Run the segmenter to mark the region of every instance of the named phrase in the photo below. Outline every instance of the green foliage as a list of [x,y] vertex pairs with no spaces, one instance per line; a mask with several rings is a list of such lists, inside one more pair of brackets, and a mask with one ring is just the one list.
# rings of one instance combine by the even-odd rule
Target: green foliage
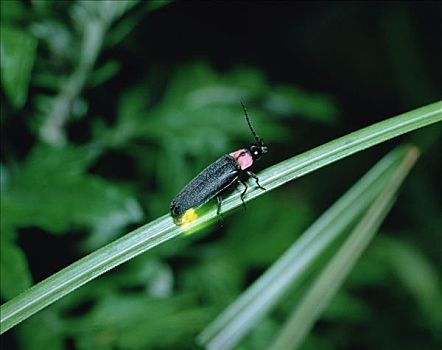
[[271,348],[275,349],[286,348],[299,348],[313,324],[322,313],[337,292],[342,283],[372,239],[392,206],[400,186],[420,154],[416,149],[410,149],[403,157],[401,161],[387,179],[380,192],[361,217],[351,228],[351,232],[314,281],[293,311],[273,342]]
[[442,299],[442,285],[435,268],[422,253],[416,248],[405,242],[395,239],[385,237],[374,248],[380,259],[388,266],[388,270],[394,277],[394,281],[400,284],[409,294],[413,299],[421,314],[427,321],[430,328],[436,337],[437,337],[442,328],[442,307],[440,303]]
[[1,70],[1,81],[5,92],[9,98],[12,105],[16,108],[21,108],[26,100],[31,73],[35,59],[37,42],[35,38],[25,32],[13,28],[1,27],[1,45],[0,50]]
[[[437,101],[437,78],[431,71],[438,59],[433,46],[431,17],[423,28],[411,5],[380,7],[379,21],[365,26],[365,20],[376,16],[365,3],[289,9],[292,4],[250,6],[244,11],[226,3],[208,6],[166,1],[0,1],[1,31],[1,203],[0,301],[23,300],[18,295],[46,276],[87,255],[83,263],[67,268],[70,274],[52,276],[42,299],[36,298],[35,289],[27,296],[34,304],[30,314],[43,309],[2,336],[2,347],[10,349],[193,349],[196,336],[212,321],[293,243],[300,233],[391,147],[390,143],[333,165],[279,189],[270,189],[386,139],[423,126],[416,114],[407,115],[414,124],[402,123],[394,136],[387,123],[367,134],[334,141],[325,148],[303,152],[331,140],[379,120]],[[405,184],[403,195],[377,238],[369,248],[321,318],[321,326],[308,335],[303,349],[362,348],[440,348],[440,265],[440,212],[439,187],[441,123],[404,137],[422,146],[422,159]],[[180,234],[168,217],[153,220],[166,213],[171,199],[182,186],[216,157],[253,142],[238,103],[244,101],[257,130],[271,149],[255,168],[272,186],[259,200],[249,201],[262,193],[253,189],[248,194],[248,210],[226,219],[222,228],[212,225],[193,235],[184,235],[152,249],[156,245]],[[256,326],[238,349],[265,349],[283,325],[300,294],[294,293]],[[241,204],[235,190],[222,207],[229,212]],[[356,22],[367,28],[380,28],[367,41]],[[202,221],[212,221],[216,206],[208,203]],[[117,241],[118,237],[135,227],[142,228]],[[295,162],[280,162],[302,152]],[[425,13],[430,17],[437,12],[428,8]],[[327,263],[329,254],[321,257]]]
[[100,234],[105,235],[117,231],[129,223],[139,221],[142,217],[141,209],[134,198],[114,184],[110,184],[99,177],[86,174],[87,168],[91,160],[84,150],[73,148],[56,149],[49,146],[36,146],[23,165],[16,170],[17,174],[9,183],[3,194],[2,207],[6,214],[7,225],[22,226],[36,226],[56,234],[63,234],[75,225],[92,228],[92,234]]
[[27,263],[26,257],[22,250],[14,243],[14,242],[2,237],[7,234],[2,226],[2,235],[0,256],[1,255],[0,261],[1,285],[0,292],[3,297],[7,299],[10,299],[31,286],[31,278]]
[[44,349],[61,350],[65,348],[65,341],[62,335],[64,330],[63,323],[55,311],[46,310],[36,317],[31,319],[18,329],[18,333],[19,335],[18,340],[20,348],[32,350]]
[[[187,226],[176,226],[170,215],[165,215],[133,231],[125,236],[90,254],[45,280],[4,305],[1,323],[3,332],[7,330],[62,297],[105,272],[134,257],[182,233],[188,234],[193,233],[202,228],[217,216],[217,210],[213,209],[205,213],[198,212],[199,217]],[[442,120],[441,102],[433,104],[375,124],[330,142],[297,156],[290,158],[271,167],[260,173],[261,184],[267,187],[267,192],[292,180],[352,154],[406,132]],[[263,194],[262,188],[256,187],[248,192],[247,198],[243,199],[239,193],[233,194],[223,201],[223,213],[227,213],[242,203]],[[377,192],[371,191],[371,197]],[[372,234],[374,229],[369,229]]]
[[[303,340],[307,331],[317,317],[323,310],[339,285],[368,243],[391,205],[392,199],[401,183],[416,160],[418,154],[416,149],[398,149],[389,153],[315,222],[274,264],[212,323],[199,335],[199,341],[208,348],[232,349],[241,341],[245,334],[287,295],[287,290],[299,287],[299,281],[305,276],[305,272],[317,264],[333,246],[333,253],[320,275],[297,305],[297,309],[272,346],[276,348],[292,348]],[[343,244],[336,244],[339,240],[350,228],[352,232]]]
[[[163,348],[172,348],[178,346],[181,339],[194,333],[204,325],[207,320],[207,314],[201,309],[184,309],[182,305],[193,304],[192,299],[184,296],[164,299],[148,298],[143,295],[135,296],[104,297],[88,316],[80,319],[79,347],[86,349],[103,349],[115,347],[127,349],[140,349],[149,347],[153,344]],[[150,329],[147,333],[145,328]]]

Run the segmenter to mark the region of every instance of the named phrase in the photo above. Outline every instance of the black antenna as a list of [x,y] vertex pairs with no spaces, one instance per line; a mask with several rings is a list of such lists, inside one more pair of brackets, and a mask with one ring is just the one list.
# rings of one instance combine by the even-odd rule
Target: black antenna
[[263,140],[259,137],[258,136],[255,131],[252,125],[246,109],[246,108],[242,102],[240,102],[242,107],[245,114],[246,119],[249,127],[257,142],[258,143],[263,143]]

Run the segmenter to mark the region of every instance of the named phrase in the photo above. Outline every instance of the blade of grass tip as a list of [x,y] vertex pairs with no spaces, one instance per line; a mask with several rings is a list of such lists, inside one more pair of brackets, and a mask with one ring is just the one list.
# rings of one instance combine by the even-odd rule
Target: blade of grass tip
[[[0,334],[82,285],[124,262],[183,232],[180,228],[176,227],[168,216],[164,216],[136,230],[83,258],[33,287],[0,307]],[[269,190],[347,156],[388,139],[436,122],[442,120],[442,102],[437,102],[373,125],[319,147],[269,168],[260,174],[261,183]],[[186,228],[186,232],[193,232],[213,221],[216,217],[216,209],[211,209]],[[242,205],[239,193],[235,193],[223,202],[223,213]],[[263,194],[254,187],[246,198],[246,201]]]
[[300,281],[303,274],[322,252],[327,249],[349,224],[366,209],[380,192],[389,175],[404,158],[409,151],[411,147],[398,147],[386,155],[312,225],[287,251],[284,255],[255,282],[213,322],[199,335],[197,341],[209,349],[229,349],[236,345],[240,340],[259,320],[263,318],[280,299],[286,291]]
[[375,234],[394,203],[400,186],[417,159],[419,154],[418,149],[412,148],[387,183],[383,191],[376,199],[340,248],[307,291],[304,298],[294,310],[288,321],[279,334],[271,347],[272,350],[285,349],[295,349],[300,345],[316,320],[324,310],[343,282]]
[[[332,163],[368,148],[406,133],[437,122],[442,121],[442,100],[414,110],[385,120],[351,133],[291,158],[277,164],[266,169],[258,174],[261,184],[267,191],[263,191],[257,188],[252,181],[244,201],[248,201],[286,183]],[[234,193],[233,195],[223,200],[223,213],[227,212],[235,208],[241,204],[240,193]]]

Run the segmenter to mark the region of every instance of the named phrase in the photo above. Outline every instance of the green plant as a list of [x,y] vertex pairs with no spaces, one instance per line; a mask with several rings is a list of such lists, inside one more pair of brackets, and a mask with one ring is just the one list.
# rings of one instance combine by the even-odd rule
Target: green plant
[[[304,349],[357,348],[440,348],[440,237],[440,201],[439,190],[441,124],[439,100],[437,75],[431,73],[439,54],[426,36],[436,22],[433,5],[391,4],[379,12],[366,3],[320,4],[241,5],[248,11],[238,11],[237,4],[217,3],[206,6],[191,3],[160,1],[8,1],[1,2],[1,127],[0,290],[2,331],[20,322],[1,336],[2,346],[12,350],[63,349],[190,349],[198,334],[277,261],[294,241],[306,242],[301,233],[384,154],[398,144],[414,144],[421,152],[420,159],[402,187],[401,195],[376,236],[320,318],[319,324],[302,339]],[[251,140],[238,102],[244,102],[256,127],[271,151],[255,166],[267,186],[266,193],[251,187],[247,211],[235,210],[240,202],[236,191],[226,198],[223,208],[229,213],[222,228],[213,224],[215,203],[203,206],[193,227],[176,227],[165,213],[171,199],[195,174],[221,155],[248,144]],[[247,313],[234,313],[240,319],[252,315],[253,325],[241,327],[238,349],[267,349],[293,313],[294,307],[317,293],[304,293],[321,268],[333,261],[333,252],[340,249],[347,231],[323,251],[300,282],[261,317]],[[380,192],[378,187],[367,190],[365,200],[350,206],[342,220]],[[407,110],[412,111],[377,124],[380,119]],[[267,26],[245,26],[245,17]],[[226,331],[238,323],[232,319],[220,327]],[[275,281],[284,280],[284,275],[274,274]],[[393,152],[398,158],[407,148]]]
[[[181,227],[177,227],[169,215],[166,215],[136,230],[81,260],[2,306],[2,314],[1,323],[3,332],[65,295],[87,282],[120,264],[164,242],[185,232]],[[269,191],[289,181],[356,152],[411,130],[442,120],[442,103],[439,102],[368,127],[276,165],[259,174],[261,183]],[[192,230],[202,226],[216,217],[216,211],[212,209],[187,227],[186,230]],[[225,213],[242,204],[237,192],[225,200],[223,207]],[[247,196],[246,202],[264,193],[255,187]]]

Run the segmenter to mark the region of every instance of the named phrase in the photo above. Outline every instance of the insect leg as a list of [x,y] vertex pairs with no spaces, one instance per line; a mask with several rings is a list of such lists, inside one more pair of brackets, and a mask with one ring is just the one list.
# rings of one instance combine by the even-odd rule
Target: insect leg
[[247,171],[247,173],[250,177],[254,178],[257,185],[260,189],[265,190],[267,190],[259,184],[259,177],[258,179],[257,175],[250,171]]
[[218,206],[217,207],[217,212],[218,222],[222,227],[222,223],[224,219],[223,215],[221,213],[221,207],[222,199],[221,195],[218,194],[216,197],[217,198],[217,202]]
[[240,196],[244,209],[247,210],[246,203],[245,205],[244,197],[248,189],[248,187],[246,183],[242,181],[240,181],[245,188],[241,194],[241,196]]

